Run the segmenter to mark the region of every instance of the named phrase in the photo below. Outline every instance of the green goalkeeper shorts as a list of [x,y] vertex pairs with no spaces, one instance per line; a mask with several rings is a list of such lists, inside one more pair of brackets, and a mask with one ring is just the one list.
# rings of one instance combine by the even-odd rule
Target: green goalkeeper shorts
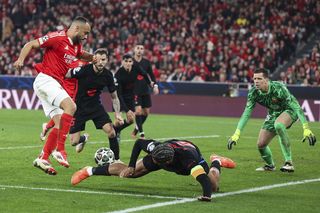
[[[277,113],[269,114],[268,114],[261,128],[271,132],[276,132],[274,125],[275,121],[282,113],[282,112]],[[293,123],[297,121],[298,117],[297,113],[291,110],[285,110],[286,111],[282,111],[285,112],[291,117],[292,121],[292,123],[286,128],[289,129],[292,125]]]

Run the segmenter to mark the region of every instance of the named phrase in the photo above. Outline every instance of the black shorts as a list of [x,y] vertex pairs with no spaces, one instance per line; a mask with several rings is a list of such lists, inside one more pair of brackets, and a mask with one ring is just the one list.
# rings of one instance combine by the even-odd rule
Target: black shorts
[[135,95],[134,102],[135,102],[135,106],[141,106],[143,108],[150,108],[152,105],[151,96],[150,94],[146,94],[144,95]]
[[69,133],[72,134],[81,131],[85,130],[85,126],[87,121],[91,120],[94,122],[96,129],[102,129],[103,126],[108,123],[112,123],[112,121],[110,118],[110,117],[103,107],[102,105],[101,105],[97,107],[97,109],[89,113],[82,112],[80,111],[76,111]]
[[[125,103],[129,110],[133,111],[134,112],[135,112],[135,108],[134,97],[130,96],[131,97],[123,97],[123,99]],[[122,107],[121,110],[121,111],[125,111]]]

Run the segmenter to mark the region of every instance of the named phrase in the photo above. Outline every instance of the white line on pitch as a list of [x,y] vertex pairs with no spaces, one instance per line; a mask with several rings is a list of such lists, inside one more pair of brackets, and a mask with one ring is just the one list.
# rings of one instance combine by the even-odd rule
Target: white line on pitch
[[[178,139],[189,139],[206,138],[217,138],[221,136],[219,135],[209,135],[205,136],[185,136],[179,137],[161,138],[156,138],[153,140],[168,140],[173,138]],[[10,150],[15,149],[13,150],[19,149],[23,149],[40,148],[44,146],[42,145],[36,145],[34,146],[22,146],[4,147],[0,147],[0,150]],[[99,144],[106,143],[106,141],[97,141],[95,142],[90,142],[86,144]],[[121,140],[121,142],[127,142],[136,141],[132,139],[127,139],[125,140]]]
[[164,199],[173,199],[177,200],[188,199],[186,198],[179,197],[167,196],[152,195],[142,194],[138,194],[136,193],[132,194],[128,193],[108,192],[100,191],[82,190],[64,189],[54,188],[50,188],[30,187],[26,186],[8,185],[0,185],[0,189],[5,189],[9,188],[18,189],[35,190],[46,191],[67,192],[77,193],[94,194],[111,195],[122,196],[141,197],[155,198]]
[[[251,188],[237,191],[224,193],[214,195],[213,198],[230,196],[235,195],[255,192],[277,188],[289,186],[303,184],[314,182],[319,182],[320,178],[316,179],[313,179],[298,181],[291,182],[279,184],[275,184],[266,186],[260,187]],[[125,213],[134,212],[142,210],[146,210],[148,209],[166,206],[173,205],[190,202],[196,201],[198,199],[192,198],[194,199],[188,198],[184,198],[186,199],[157,203],[143,206],[130,208],[116,211],[108,212],[111,213]]]

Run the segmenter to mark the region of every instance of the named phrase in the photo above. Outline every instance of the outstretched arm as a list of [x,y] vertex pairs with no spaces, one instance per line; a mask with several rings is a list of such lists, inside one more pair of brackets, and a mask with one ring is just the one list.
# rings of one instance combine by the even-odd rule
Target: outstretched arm
[[232,146],[236,145],[238,140],[239,140],[241,132],[244,128],[246,124],[251,116],[251,115],[256,103],[253,97],[253,90],[250,90],[248,96],[246,106],[244,111],[238,123],[237,128],[234,134],[228,139],[228,143],[227,146],[230,151],[232,148]]
[[17,60],[14,62],[13,66],[18,70],[20,70],[22,67],[25,59],[29,54],[32,49],[36,49],[40,48],[40,44],[39,44],[38,40],[33,40],[25,44],[21,51],[19,56]]
[[203,192],[203,195],[199,198],[199,201],[211,201],[212,187],[212,185],[209,178],[206,173],[204,169],[201,165],[195,165],[191,170],[191,175],[201,184]]

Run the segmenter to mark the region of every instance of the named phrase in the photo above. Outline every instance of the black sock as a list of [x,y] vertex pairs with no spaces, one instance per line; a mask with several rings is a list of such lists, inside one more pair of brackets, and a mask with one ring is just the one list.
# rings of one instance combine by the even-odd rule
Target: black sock
[[119,144],[116,137],[112,138],[108,138],[109,140],[109,144],[110,148],[113,152],[115,157],[115,160],[119,160],[120,156],[120,153]]
[[144,116],[140,115],[137,115],[136,118],[136,124],[138,128],[138,130],[140,133],[143,132],[142,122],[143,118],[142,117]]
[[219,173],[221,173],[221,166],[219,161],[218,160],[214,160],[211,164],[211,169],[213,167],[219,170]]
[[143,125],[146,120],[148,116],[149,115],[141,115],[142,119],[141,118],[142,121],[142,123]]
[[110,176],[108,169],[109,168],[109,164],[107,164],[103,166],[93,167],[92,170],[92,174],[95,175],[101,175]]
[[72,146],[75,146],[79,144],[84,142],[85,140],[85,136],[83,135],[81,135],[78,142],[77,143],[73,143]]
[[128,123],[127,120],[124,120],[124,124],[119,126],[115,128],[116,132],[120,132],[121,131],[127,127],[131,125],[131,123]]
[[83,143],[86,139],[87,138],[83,135],[81,135],[79,140],[78,144]]

